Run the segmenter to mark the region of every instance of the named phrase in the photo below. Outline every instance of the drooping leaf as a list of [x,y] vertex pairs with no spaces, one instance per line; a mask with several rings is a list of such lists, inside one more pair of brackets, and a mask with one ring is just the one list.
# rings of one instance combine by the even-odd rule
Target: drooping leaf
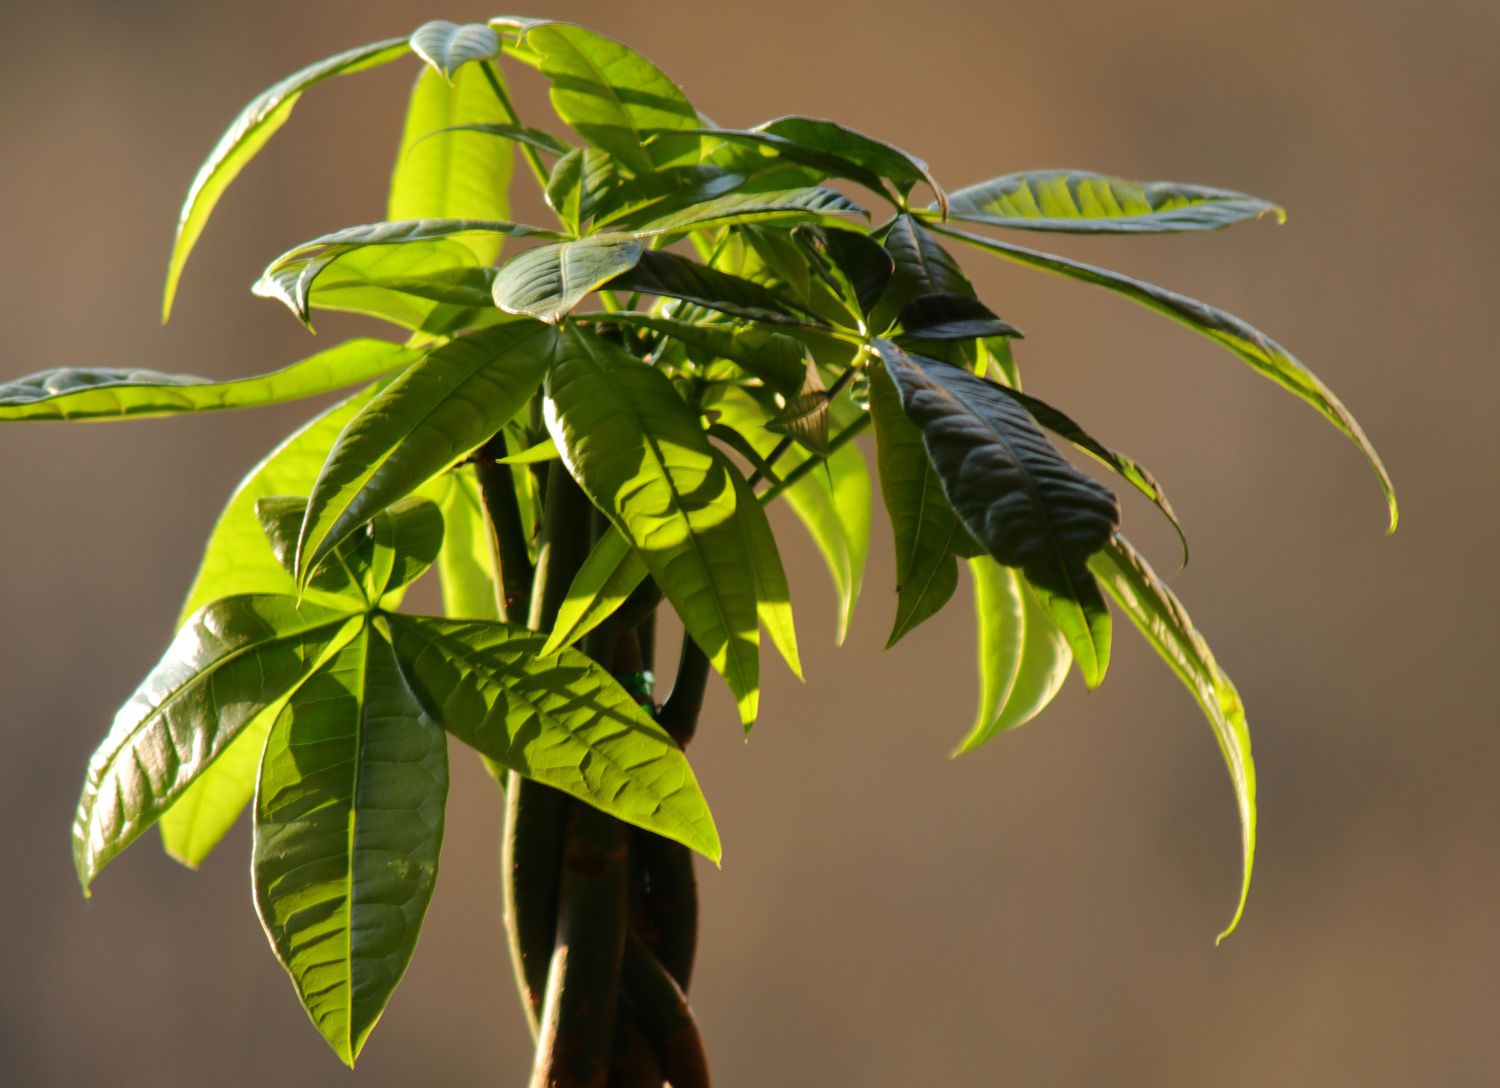
[[898,147],[828,120],[799,116],[784,116],[757,126],[758,130],[802,146],[831,153],[891,181],[900,193],[908,193],[918,182],[925,182],[932,190],[940,203],[946,200],[945,192],[932,175],[925,162]]
[[[509,191],[515,160],[513,145],[460,127],[491,118],[496,102],[483,70],[469,66],[447,76],[429,68],[423,70],[412,91],[388,196],[386,216],[388,222],[439,220],[510,221]],[[491,265],[498,259],[505,234],[469,233],[451,235],[453,240],[473,250],[481,265]]]
[[410,693],[391,646],[376,621],[364,623],[358,634],[295,693],[269,732],[257,791],[252,872],[257,910],[270,942],[315,1026],[342,1061],[351,1066],[409,963],[436,877],[448,780],[446,738]]
[[453,80],[460,67],[471,62],[491,59],[499,55],[501,45],[499,35],[486,24],[457,24],[444,20],[433,20],[422,25],[410,36],[410,47],[438,75],[446,80]]
[[643,237],[655,237],[720,226],[775,220],[794,220],[815,219],[827,216],[864,214],[864,210],[847,197],[834,190],[814,187],[765,192],[735,191],[700,202],[684,198],[670,199],[647,209],[647,214],[610,223],[613,229]]
[[[880,173],[817,145],[804,145],[766,131],[701,128],[696,131],[709,142],[711,160],[746,174],[769,170],[783,164],[806,169],[806,178],[813,182],[829,178],[842,178],[856,182],[877,193],[887,195]],[[713,147],[715,140],[721,146]]]
[[905,414],[897,388],[882,367],[870,372],[870,412],[874,427],[881,492],[891,522],[894,545],[898,599],[896,616],[885,648],[892,646],[945,605],[958,585],[956,550],[962,537],[967,535],[953,511],[923,444],[922,432]]
[[426,244],[441,239],[456,239],[471,235],[557,238],[556,232],[501,220],[485,220],[437,218],[375,223],[342,229],[301,244],[283,254],[270,264],[251,288],[255,295],[284,302],[305,324],[309,321],[309,298],[315,282],[333,264],[366,247],[374,246]]
[[1020,571],[1001,565],[987,555],[968,560],[974,588],[981,690],[976,722],[953,755],[970,752],[1000,733],[1025,724],[1047,707],[1062,687],[1072,659],[1068,641],[1035,598]]
[[530,25],[525,32],[525,43],[539,58],[541,72],[552,81],[551,100],[557,114],[587,141],[611,154],[634,174],[645,174],[659,168],[698,161],[700,138],[688,131],[700,125],[698,114],[675,84],[651,62],[620,43],[576,25],[550,22]]
[[754,721],[758,699],[758,639],[755,592],[744,576],[750,565],[748,547],[735,516],[736,498],[725,463],[708,441],[697,418],[663,374],[594,335],[571,331],[563,335],[564,349],[547,378],[546,421],[570,474],[636,549],[698,645],[730,685],[746,727]]
[[567,152],[555,164],[548,180],[544,195],[548,204],[573,234],[579,232],[581,225],[593,218],[604,199],[619,184],[614,159],[598,148],[578,148]]
[[1091,557],[1090,566],[1105,588],[1197,700],[1212,727],[1227,766],[1236,797],[1242,832],[1242,882],[1237,909],[1219,941],[1231,934],[1242,916],[1251,879],[1256,839],[1256,777],[1244,707],[1232,682],[1218,665],[1210,649],[1181,604],[1129,542],[1116,533],[1106,547]]
[[260,712],[305,679],[324,649],[350,620],[349,614],[285,597],[256,595],[229,598],[205,607],[179,632],[167,652],[116,717],[110,731],[92,757],[73,827],[73,856],[84,894],[101,869],[157,820]]
[[481,753],[528,778],[556,788],[619,819],[680,842],[717,863],[722,855],[717,831],[687,759],[675,743],[604,669],[578,652],[563,648],[553,656],[542,656],[543,636],[523,629],[495,623],[462,623],[393,615],[391,623],[403,672],[429,711],[452,734]]
[[922,431],[927,453],[955,513],[977,542],[1001,563],[1022,569],[1069,640],[1088,686],[1098,686],[1107,667],[1109,614],[1086,562],[1104,544],[1119,523],[1118,503],[1109,491],[1072,467],[1053,448],[1025,410],[997,386],[949,364],[909,355],[887,340],[877,341],[883,363],[900,393],[905,413]]
[[1028,230],[1078,233],[1141,233],[1219,229],[1244,220],[1272,216],[1284,223],[1286,211],[1270,202],[1234,191],[1168,182],[1136,182],[1086,171],[1070,170],[1037,170],[1006,175],[957,190],[949,195],[948,216],[955,219]]
[[1006,243],[935,224],[932,228],[1014,262],[1101,286],[1156,311],[1218,343],[1245,361],[1251,368],[1312,406],[1360,449],[1375,472],[1388,502],[1390,533],[1394,531],[1399,517],[1394,489],[1384,465],[1358,422],[1330,389],[1285,348],[1239,318],[1224,311],[1166,289],[1092,265]]
[[169,316],[182,270],[213,209],[228,186],[289,117],[302,92],[315,83],[334,76],[348,74],[379,66],[406,54],[408,46],[404,39],[390,39],[353,49],[319,61],[277,83],[253,99],[234,120],[200,168],[181,208],[164,291],[163,321]]
[[904,305],[899,314],[898,320],[907,336],[924,340],[965,340],[995,337],[1020,337],[1020,331],[994,314],[987,306],[975,298],[961,294],[932,293],[918,296]]
[[736,489],[736,513],[750,553],[750,574],[755,584],[758,618],[795,677],[803,678],[794,625],[789,588],[773,531],[750,485],[737,471],[730,471],[729,475]]
[[569,587],[554,624],[541,653],[546,656],[575,643],[616,611],[649,574],[646,565],[623,535],[613,526],[596,541]]
[[556,335],[547,325],[520,318],[455,340],[434,349],[366,405],[341,433],[311,491],[297,552],[298,583],[304,587],[317,567],[341,541],[380,510],[401,499],[462,458],[497,432],[536,391],[557,348]]
[[45,371],[0,385],[0,420],[68,421],[140,418],[263,406],[311,397],[399,370],[420,358],[420,353],[386,341],[357,338],[277,371],[252,377],[222,381],[153,371],[110,368],[67,368]]
[[823,323],[794,302],[759,284],[699,263],[671,252],[647,250],[641,253],[638,263],[610,284],[615,288],[678,299],[744,320],[790,325],[823,327]]
[[721,321],[697,323],[651,313],[616,312],[601,316],[601,320],[649,329],[680,341],[690,348],[732,361],[753,377],[759,378],[771,389],[790,396],[801,388],[806,372],[806,353],[802,345],[790,337],[753,323],[736,323]]
[[592,235],[579,240],[537,247],[520,254],[503,266],[495,280],[493,292],[496,305],[506,312],[531,316],[550,323],[558,323],[588,295],[634,267],[642,259],[643,247],[639,240],[627,235]]

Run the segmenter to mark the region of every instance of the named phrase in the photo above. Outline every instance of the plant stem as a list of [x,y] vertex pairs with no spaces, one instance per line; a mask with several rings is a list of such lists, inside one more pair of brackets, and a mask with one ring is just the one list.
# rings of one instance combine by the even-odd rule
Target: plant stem
[[481,448],[474,462],[482,500],[495,537],[499,575],[498,596],[501,622],[512,622],[528,615],[534,569],[529,558],[525,531],[522,520],[511,468],[498,462],[506,453],[503,435],[496,435]]
[[625,1000],[655,1051],[663,1072],[673,1088],[708,1088],[710,1080],[701,1034],[683,992],[659,962],[633,933],[626,938],[621,975],[621,986]]
[[831,455],[854,438],[869,426],[871,417],[866,413],[852,423],[830,441],[828,454],[822,457],[808,458],[788,473],[776,484],[759,494],[758,498],[762,505],[768,504],[807,475],[813,468],[823,463]]
[[659,724],[683,747],[692,739],[702,707],[703,699],[710,668],[708,659],[700,647],[688,634],[684,632],[673,686],[657,716]]
[[[519,126],[521,122],[505,87],[495,70],[492,62],[484,61],[481,66],[485,76],[505,113],[508,123]],[[527,160],[541,188],[545,191],[549,177],[549,173],[544,166],[536,149],[529,144],[521,143],[522,154]]]
[[641,905],[641,938],[650,952],[684,992],[688,989],[692,977],[699,927],[699,902],[692,853],[681,844],[644,832],[636,835],[636,853],[647,878]]

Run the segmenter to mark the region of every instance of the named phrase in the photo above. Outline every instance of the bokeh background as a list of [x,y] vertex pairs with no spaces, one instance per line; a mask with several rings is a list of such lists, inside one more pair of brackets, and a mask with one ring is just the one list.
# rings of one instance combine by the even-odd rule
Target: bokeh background
[[[831,116],[919,151],[952,187],[1017,168],[1072,166],[1242,188],[1286,203],[1291,221],[1204,235],[1057,244],[1235,310],[1290,345],[1343,395],[1383,452],[1403,497],[1403,529],[1387,539],[1378,488],[1355,450],[1310,412],[1207,342],[1095,289],[969,258],[989,299],[1029,335],[1019,354],[1031,386],[1161,475],[1194,539],[1194,563],[1173,582],[1239,684],[1250,710],[1261,779],[1261,853],[1248,915],[1238,935],[1214,949],[1238,882],[1235,810],[1215,745],[1190,698],[1125,625],[1108,684],[1089,695],[1074,681],[1046,718],[958,762],[945,755],[968,726],[975,696],[969,612],[964,600],[884,655],[894,584],[883,515],[854,636],[832,646],[832,593],[799,527],[783,520],[810,683],[771,667],[762,720],[747,745],[719,694],[692,752],[728,848],[722,872],[703,872],[705,935],[693,996],[723,1088],[830,1085],[1483,1085],[1500,1065],[1497,640],[1495,259],[1500,249],[1500,6],[1489,0],[1290,0],[1047,4],[958,1],[578,3],[527,13],[571,18],[638,45],[720,123],[747,124],[789,111]],[[0,1082],[8,1085],[523,1084],[529,1055],[498,928],[497,793],[470,758],[457,758],[442,877],[414,963],[351,1080],[309,1027],[261,934],[248,896],[248,827],[234,834],[198,875],[175,867],[145,840],[80,899],[69,862],[68,826],[87,755],[165,643],[207,530],[234,481],[304,413],[297,409],[131,425],[0,428],[0,965]],[[284,365],[360,326],[329,319],[317,344],[281,309],[246,292],[263,263],[293,241],[376,217],[414,61],[318,88],[223,202],[192,260],[172,325],[157,325],[160,284],[176,209],[198,162],[245,99],[310,59],[434,19],[493,15],[477,2],[4,3],[0,51],[3,375],[66,364],[114,364],[229,377]],[[1145,506],[1127,501],[1127,528],[1170,570],[1173,543]]]

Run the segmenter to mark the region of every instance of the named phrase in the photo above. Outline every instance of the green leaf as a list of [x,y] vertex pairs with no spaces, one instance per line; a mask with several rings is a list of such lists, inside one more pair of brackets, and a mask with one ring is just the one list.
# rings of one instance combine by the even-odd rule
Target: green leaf
[[498,57],[501,47],[499,35],[486,24],[457,24],[444,20],[434,20],[423,24],[409,38],[411,49],[431,67],[435,74],[446,80],[453,80],[460,67],[471,62]]
[[749,483],[735,470],[728,473],[736,491],[736,512],[750,555],[750,572],[755,585],[759,620],[790,669],[799,680],[804,678],[798,650],[788,584],[773,531]]
[[696,195],[692,190],[676,198],[670,198],[647,209],[644,215],[611,222],[612,229],[642,237],[661,236],[720,226],[772,220],[804,220],[844,214],[861,215],[865,211],[847,197],[834,190],[815,187],[766,192],[750,192],[739,190],[701,201],[693,199]]
[[1243,866],[1240,897],[1234,914],[1220,941],[1233,932],[1243,913],[1251,879],[1256,839],[1256,778],[1244,706],[1232,682],[1221,670],[1207,644],[1174,594],[1165,586],[1142,557],[1124,538],[1116,534],[1105,548],[1091,557],[1090,566],[1105,588],[1197,700],[1212,727],[1228,769],[1237,800],[1242,832]]
[[536,237],[557,238],[556,232],[501,220],[436,218],[375,223],[345,228],[303,243],[284,253],[269,265],[251,289],[258,296],[282,301],[306,324],[309,319],[309,298],[314,283],[333,263],[366,246],[408,245],[471,235]]
[[556,334],[544,324],[520,319],[462,337],[436,348],[368,403],[339,436],[311,492],[297,551],[298,584],[306,587],[314,571],[343,539],[381,510],[409,494],[490,438],[524,405],[538,387],[557,348]]
[[256,593],[296,594],[295,582],[267,546],[254,508],[259,499],[280,495],[302,495],[310,492],[331,447],[342,430],[376,394],[378,387],[371,386],[318,415],[282,442],[247,474],[230,498],[209,536],[199,568],[179,615],[179,627],[204,606],[221,598]]
[[554,656],[542,656],[543,636],[523,629],[495,623],[462,623],[394,615],[390,620],[402,669],[429,712],[453,735],[486,756],[528,778],[560,790],[619,819],[681,843],[718,864],[722,852],[714,822],[687,759],[677,745],[603,668],[577,651],[563,649]]
[[794,395],[801,389],[806,373],[806,352],[802,345],[793,338],[756,324],[717,321],[709,323],[688,322],[652,313],[616,312],[600,316],[600,320],[649,329],[680,341],[688,347],[716,358],[728,359],[752,376],[761,379],[769,388],[787,395]]
[[924,340],[960,340],[996,337],[1021,337],[1020,331],[1001,319],[979,300],[964,294],[931,293],[918,296],[902,306],[898,319],[906,335]]
[[884,340],[876,342],[883,362],[900,393],[905,414],[921,428],[928,455],[955,513],[977,542],[1004,565],[1021,568],[1069,639],[1087,684],[1097,687],[1107,667],[1109,613],[1087,568],[1087,558],[1104,545],[1120,521],[1117,501],[1109,491],[1071,467],[1053,448],[1025,410],[997,386],[949,364],[910,355]]
[[917,219],[905,213],[893,219],[881,242],[893,259],[894,267],[891,280],[872,318],[871,325],[877,330],[887,329],[907,303],[920,296],[933,293],[974,297],[975,292],[956,260]]
[[712,141],[717,139],[721,146],[712,149],[707,156],[729,168],[748,174],[772,170],[784,163],[814,171],[807,177],[813,181],[834,177],[854,181],[877,193],[887,195],[881,175],[865,166],[816,145],[807,146],[765,131],[702,128],[695,131]]
[[573,149],[567,144],[543,130],[514,124],[489,122],[454,125],[429,133],[422,139],[433,138],[449,132],[468,132],[516,142],[559,157]]
[[[446,79],[437,71],[423,70],[411,93],[400,147],[391,181],[386,217],[391,222],[439,219],[489,221],[510,221],[509,191],[515,158],[513,145],[457,127],[493,117],[496,100],[482,70],[471,66]],[[472,249],[481,265],[491,265],[498,259],[505,234],[468,234],[454,235],[454,240]]]
[[888,649],[947,604],[958,584],[956,549],[966,533],[949,504],[936,471],[926,453],[921,431],[905,414],[897,388],[882,367],[870,371],[870,410],[875,432],[877,463],[883,500],[891,522],[894,545],[898,599],[896,615],[886,645]]
[[540,71],[552,81],[551,100],[557,114],[588,142],[610,153],[634,174],[699,160],[700,138],[689,131],[701,124],[697,113],[673,82],[645,58],[620,43],[576,25],[551,22],[531,25],[524,33],[524,43],[540,57]]
[[444,536],[437,562],[445,615],[451,618],[496,620],[500,618],[498,590],[499,574],[496,563],[496,548],[473,469],[467,465],[446,475],[447,487],[439,501],[444,521]]
[[583,148],[570,150],[556,162],[549,177],[544,195],[548,204],[572,233],[578,233],[582,225],[593,217],[605,199],[618,184],[615,162],[608,154],[595,148]]
[[140,418],[263,406],[316,396],[400,369],[420,358],[419,353],[385,341],[357,338],[269,374],[224,381],[152,371],[109,368],[63,368],[45,371],[0,385],[0,420],[68,421]]
[[933,191],[940,203],[946,200],[944,192],[923,160],[895,146],[831,121],[803,116],[784,116],[757,126],[757,130],[768,133],[806,148],[812,148],[835,155],[891,181],[902,194],[908,193],[918,182],[925,182]]
[[[461,320],[455,315],[493,309],[491,292],[494,270],[482,267],[471,249],[456,238],[402,246],[365,247],[341,252],[328,262],[318,258],[298,258],[274,273],[275,290],[262,291],[294,309],[303,305],[309,313],[314,309],[357,313],[389,322],[405,330],[443,332],[446,322]],[[299,288],[303,274],[313,266],[311,279]]]
[[642,257],[642,242],[626,235],[592,235],[575,241],[536,247],[512,259],[500,269],[492,290],[496,305],[506,312],[528,315],[553,324],[559,323],[588,295],[634,267]]
[[758,699],[758,636],[755,592],[744,576],[752,561],[735,514],[736,498],[725,463],[710,444],[695,413],[680,399],[667,376],[593,335],[570,331],[563,338],[565,349],[547,377],[546,421],[568,470],[597,507],[605,513],[638,552],[696,642],[731,687],[746,728],[754,721]]
[[1129,456],[1105,446],[1064,413],[1041,400],[1012,388],[1003,387],[1006,393],[1023,406],[1040,425],[1062,437],[1120,475],[1156,506],[1177,533],[1182,549],[1182,565],[1186,566],[1189,552],[1186,534],[1164,491],[1152,473]]
[[256,798],[252,876],[257,910],[271,943],[315,1026],[342,1061],[351,1066],[409,963],[436,878],[448,781],[446,739],[441,729],[425,715],[406,684],[392,647],[375,623],[367,623],[351,641],[298,690],[274,724],[267,741]]
[[980,704],[974,726],[953,755],[970,752],[1000,733],[1027,723],[1048,706],[1064,684],[1072,657],[1068,641],[1030,591],[1022,574],[984,555],[968,561],[973,581],[979,637]]
[[1233,191],[1167,182],[1137,182],[1086,171],[1068,170],[1038,170],[1002,176],[950,193],[947,217],[992,225],[1030,230],[1079,233],[1141,233],[1220,229],[1240,221],[1272,215],[1280,222],[1285,222],[1285,210],[1262,199]]
[[223,750],[218,759],[201,772],[157,822],[166,855],[188,868],[197,869],[229,831],[253,798],[262,755],[271,726],[290,696],[291,692],[260,711]]
[[937,225],[934,229],[1014,262],[1103,287],[1160,313],[1227,348],[1257,372],[1312,406],[1362,451],[1375,472],[1386,497],[1389,511],[1389,532],[1395,532],[1399,510],[1389,474],[1358,422],[1327,386],[1281,345],[1232,314],[1169,290],[1098,267]]
[[680,210],[684,206],[709,200],[744,186],[749,179],[744,175],[705,163],[673,167],[622,180],[618,187],[606,195],[596,213],[594,230],[616,229],[614,224],[628,218],[648,218],[664,210]]
[[798,237],[814,239],[820,253],[825,255],[841,275],[848,288],[842,294],[857,304],[860,314],[868,315],[873,311],[886,290],[894,273],[894,262],[888,251],[863,232],[826,227],[822,228],[802,226],[794,232]]
[[101,869],[158,819],[266,706],[294,688],[312,669],[322,651],[350,620],[350,614],[280,596],[241,596],[219,601],[196,613],[116,717],[110,731],[91,759],[73,827],[73,856],[84,894]]
[[572,645],[615,612],[648,575],[646,564],[624,536],[611,526],[596,542],[568,588],[553,627],[541,652],[543,657]]
[[707,266],[670,252],[645,250],[637,264],[610,284],[614,288],[678,299],[744,320],[799,326],[826,327],[808,311],[777,292],[752,281]]
[[388,39],[341,53],[316,63],[280,81],[252,100],[225,131],[194,179],[180,213],[164,291],[163,320],[168,318],[183,268],[215,205],[231,182],[287,120],[303,90],[322,80],[379,66],[406,54],[408,47],[404,39]]
[[[862,588],[868,558],[872,511],[872,487],[867,464],[858,447],[851,443],[834,450],[825,463],[827,484],[848,554],[848,590],[842,594],[835,642],[842,644],[847,636],[855,606]],[[787,497],[795,512],[802,501],[794,487]],[[815,470],[810,477],[822,475]]]

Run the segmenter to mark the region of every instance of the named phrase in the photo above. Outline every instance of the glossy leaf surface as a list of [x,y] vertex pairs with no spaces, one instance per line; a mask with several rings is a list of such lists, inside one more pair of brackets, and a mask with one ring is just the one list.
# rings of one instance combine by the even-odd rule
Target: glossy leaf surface
[[1251,879],[1256,841],[1256,778],[1245,711],[1235,686],[1218,665],[1212,653],[1181,604],[1128,541],[1116,534],[1105,548],[1093,556],[1089,565],[1111,596],[1195,697],[1215,733],[1234,788],[1241,825],[1243,862],[1241,891],[1235,913],[1219,940],[1233,932],[1243,914]]
[[750,568],[749,550],[735,515],[736,499],[726,465],[709,443],[694,412],[685,405],[665,375],[593,335],[569,333],[561,357],[547,379],[546,423],[572,477],[633,545],[694,638],[734,693],[744,725],[754,722],[758,698],[758,642],[756,596],[744,573]]
[[948,213],[951,218],[1027,230],[1080,233],[1138,233],[1220,229],[1238,222],[1270,215],[1284,222],[1285,210],[1259,198],[1228,190],[1166,182],[1139,182],[1078,170],[1039,170],[1006,175],[949,193]]
[[652,313],[618,312],[605,315],[600,319],[652,330],[680,341],[689,348],[732,361],[752,376],[761,379],[771,389],[791,396],[801,388],[806,372],[806,355],[804,347],[795,339],[758,324],[719,321],[702,323],[685,321]]
[[794,624],[789,586],[773,531],[751,487],[739,473],[731,469],[729,475],[736,491],[736,512],[750,555],[750,573],[755,585],[759,621],[794,675],[801,679],[803,675]]
[[64,368],[43,372],[0,385],[0,420],[77,421],[151,417],[262,406],[315,396],[399,370],[420,358],[420,353],[383,340],[360,339],[349,341],[277,371],[253,377],[223,381],[143,370]]
[[1332,391],[1285,348],[1236,316],[1186,296],[1100,267],[935,225],[937,230],[1015,262],[1103,287],[1158,312],[1224,346],[1261,374],[1313,407],[1361,450],[1374,470],[1385,494],[1389,512],[1389,531],[1395,531],[1399,511],[1390,477],[1362,427]]
[[394,616],[391,622],[402,670],[430,713],[453,735],[494,761],[592,805],[613,816],[679,842],[718,863],[722,852],[713,820],[684,753],[609,674],[584,655],[564,648],[554,656],[541,656],[543,636],[523,629],[495,623],[462,623]]
[[828,120],[799,116],[786,116],[757,126],[759,130],[803,146],[830,152],[892,181],[900,192],[906,193],[919,182],[926,182],[942,202],[945,198],[943,190],[931,174],[925,162],[896,146]]
[[411,958],[436,877],[448,780],[446,738],[413,698],[390,645],[375,623],[363,622],[361,631],[293,695],[268,736],[257,792],[252,872],[257,910],[274,949],[315,1026],[343,1062],[352,1065]]
[[813,219],[826,216],[863,214],[863,210],[849,198],[834,190],[819,188],[799,188],[782,191],[760,192],[737,191],[702,202],[682,202],[685,206],[673,210],[651,209],[652,214],[611,224],[612,228],[644,237],[667,235],[725,225],[773,220],[792,220]]
[[611,287],[682,300],[741,319],[779,324],[821,326],[822,322],[808,313],[805,308],[761,284],[702,264],[671,252],[647,250],[641,254],[638,264],[612,282]]
[[638,239],[620,235],[596,235],[574,241],[536,247],[510,260],[501,270],[494,283],[493,294],[496,305],[506,312],[527,315],[549,323],[558,323],[589,294],[634,267],[642,257],[643,245]]
[[411,50],[419,56],[442,78],[452,80],[460,67],[471,62],[497,57],[500,51],[500,36],[486,24],[458,24],[444,20],[434,20],[420,26],[410,37]]
[[572,645],[615,612],[649,574],[645,563],[622,534],[612,526],[596,542],[572,582],[559,609],[556,621],[541,652],[545,656]]

